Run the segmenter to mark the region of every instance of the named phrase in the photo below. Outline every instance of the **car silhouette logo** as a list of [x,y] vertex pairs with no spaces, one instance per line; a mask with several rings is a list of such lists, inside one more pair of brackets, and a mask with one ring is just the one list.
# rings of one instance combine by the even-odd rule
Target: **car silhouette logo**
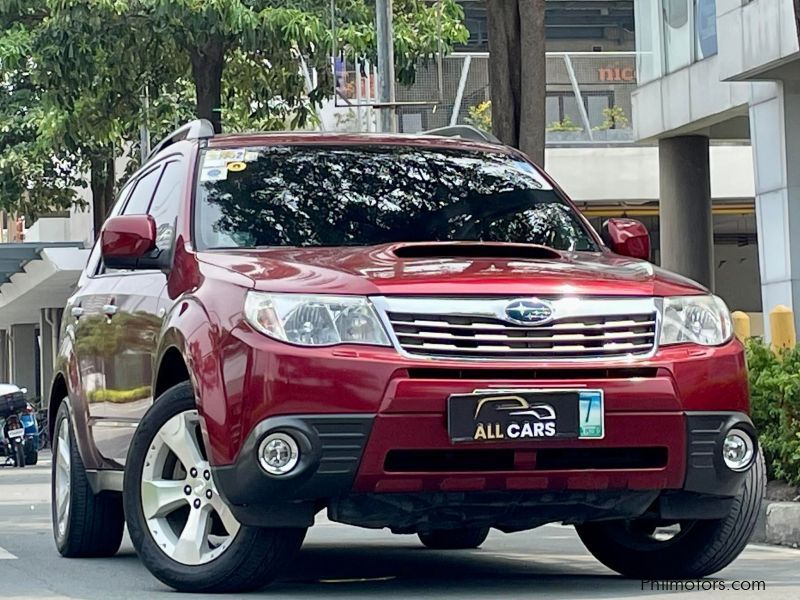
[[474,418],[477,419],[481,412],[485,407],[490,406],[497,412],[507,412],[509,416],[524,416],[533,417],[541,421],[556,419],[556,413],[554,408],[549,404],[542,402],[529,403],[526,399],[516,395],[509,395],[507,396],[496,396],[481,399],[477,404]]
[[516,324],[531,325],[539,325],[550,321],[553,317],[553,309],[549,302],[533,298],[529,300],[516,300],[512,302],[505,307],[505,315],[506,319]]

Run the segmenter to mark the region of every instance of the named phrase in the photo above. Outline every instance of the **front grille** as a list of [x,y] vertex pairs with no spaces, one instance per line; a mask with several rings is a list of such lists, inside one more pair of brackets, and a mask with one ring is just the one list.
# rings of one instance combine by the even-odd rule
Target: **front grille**
[[399,343],[404,351],[416,355],[462,358],[511,358],[516,359],[585,358],[600,358],[647,355],[654,349],[656,332],[656,313],[572,316],[556,319],[542,326],[517,325],[492,316],[437,313],[433,314],[387,311],[387,315]]

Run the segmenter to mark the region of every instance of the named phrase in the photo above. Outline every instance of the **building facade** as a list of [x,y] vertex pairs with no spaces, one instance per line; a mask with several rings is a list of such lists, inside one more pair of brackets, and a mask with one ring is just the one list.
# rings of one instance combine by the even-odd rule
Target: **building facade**
[[[800,4],[797,0],[635,0],[638,87],[632,96],[633,127],[637,140],[659,144],[660,224],[662,264],[714,287],[716,256],[712,245],[710,145],[751,142],[761,302],[765,313],[780,303],[794,309],[797,320],[800,309],[800,173],[795,167],[800,159],[800,51],[798,40],[798,19]],[[731,176],[737,176],[734,164],[726,168]]]

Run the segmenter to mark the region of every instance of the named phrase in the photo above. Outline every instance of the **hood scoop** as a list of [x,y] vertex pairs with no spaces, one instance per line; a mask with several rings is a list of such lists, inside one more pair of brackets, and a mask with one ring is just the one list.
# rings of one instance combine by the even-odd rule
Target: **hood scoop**
[[469,242],[463,243],[428,243],[401,245],[392,249],[392,253],[399,258],[476,258],[499,259],[542,259],[547,260],[560,259],[561,255],[554,250],[544,246],[522,244]]

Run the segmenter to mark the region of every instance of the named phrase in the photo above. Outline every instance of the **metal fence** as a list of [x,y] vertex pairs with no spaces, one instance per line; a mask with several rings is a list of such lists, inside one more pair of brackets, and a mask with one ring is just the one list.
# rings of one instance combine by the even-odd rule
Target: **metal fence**
[[[636,87],[635,52],[578,52],[574,53],[548,53],[546,59],[546,116],[548,144],[619,143],[633,141],[631,125],[631,92]],[[409,86],[398,85],[396,90],[398,125],[399,131],[411,133],[448,125],[479,122],[487,126],[486,117],[481,118],[479,106],[490,99],[488,67],[488,53],[455,53],[440,60],[431,59],[418,67],[415,82]],[[375,71],[368,65],[357,65],[342,75],[349,82],[345,88],[351,98],[343,97],[344,85],[338,89],[345,103],[362,104],[373,100]],[[357,109],[359,116],[349,128],[363,129],[375,122],[371,115],[372,109],[363,106]]]

